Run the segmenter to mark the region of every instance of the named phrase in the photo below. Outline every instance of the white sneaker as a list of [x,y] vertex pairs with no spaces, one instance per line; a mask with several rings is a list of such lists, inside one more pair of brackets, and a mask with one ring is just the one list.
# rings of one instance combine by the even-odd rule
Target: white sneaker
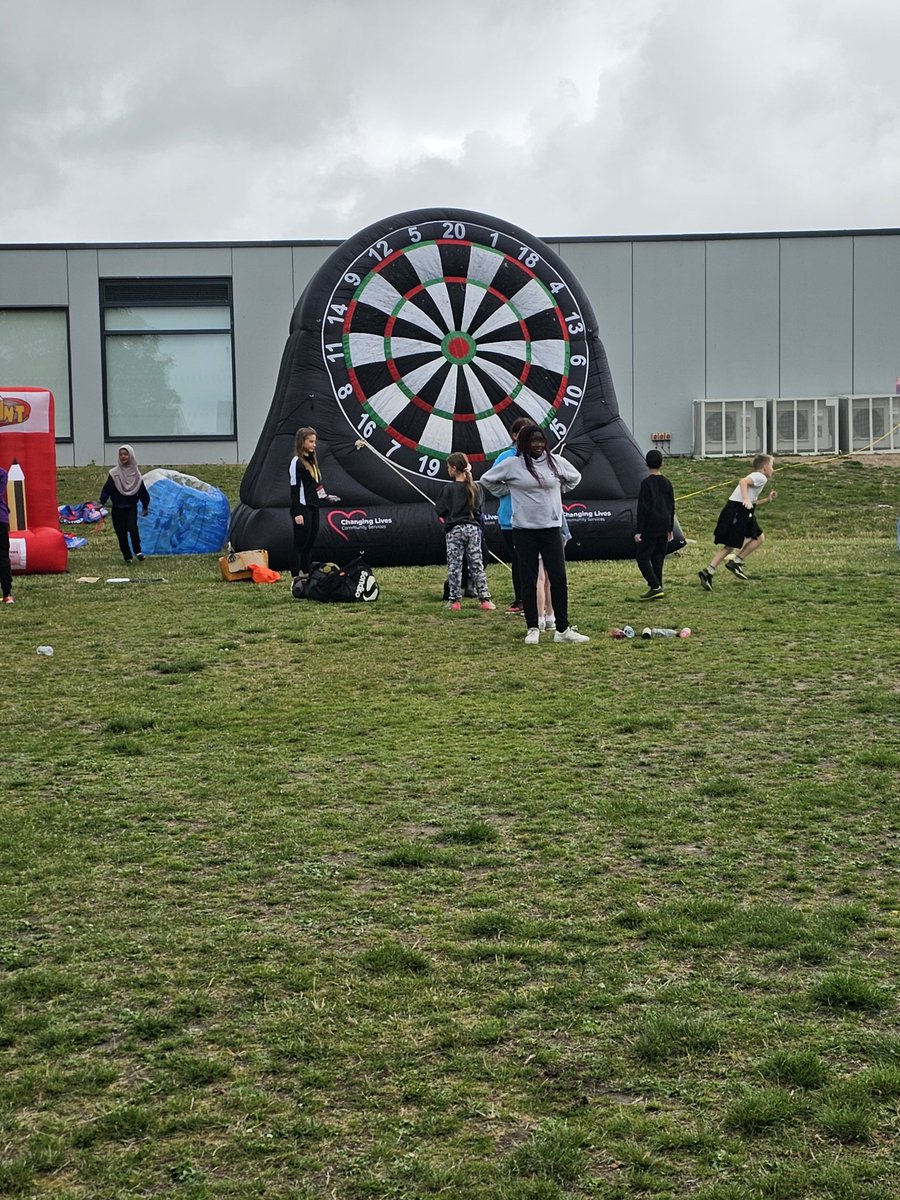
[[584,643],[590,640],[588,636],[580,634],[574,626],[570,626],[562,632],[556,631],[554,638],[555,643]]
[[546,627],[546,621],[544,616],[539,616],[538,621],[538,628],[541,632],[545,631]]
[[540,629],[532,627],[527,630],[524,640],[526,644],[538,644],[540,636]]
[[548,632],[552,632],[556,631],[556,627],[555,616],[552,614],[548,614],[544,619],[544,624],[543,628]]

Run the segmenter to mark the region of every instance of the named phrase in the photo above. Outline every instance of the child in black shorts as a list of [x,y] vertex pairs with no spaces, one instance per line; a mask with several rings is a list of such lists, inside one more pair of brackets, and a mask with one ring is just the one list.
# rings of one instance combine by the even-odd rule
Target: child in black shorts
[[759,455],[753,460],[751,473],[741,479],[720,513],[713,537],[715,544],[720,547],[713,556],[708,566],[698,572],[701,584],[706,590],[711,591],[715,569],[725,560],[725,565],[737,578],[748,579],[743,567],[746,558],[763,544],[764,536],[755,515],[756,505],[776,500],[777,492],[774,488],[765,499],[758,498],[774,472],[774,458],[769,455]]

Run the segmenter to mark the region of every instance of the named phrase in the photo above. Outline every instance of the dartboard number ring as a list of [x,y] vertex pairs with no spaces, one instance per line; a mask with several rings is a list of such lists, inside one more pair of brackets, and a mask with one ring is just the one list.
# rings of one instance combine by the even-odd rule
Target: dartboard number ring
[[564,442],[584,398],[588,369],[587,329],[577,299],[565,278],[534,248],[512,234],[467,222],[439,219],[397,229],[372,243],[348,265],[329,298],[322,320],[322,350],[338,405],[355,432],[400,468],[413,474],[435,477],[451,451],[463,451],[474,464],[487,465],[510,444],[508,429],[517,416],[527,416],[544,429],[553,448]]

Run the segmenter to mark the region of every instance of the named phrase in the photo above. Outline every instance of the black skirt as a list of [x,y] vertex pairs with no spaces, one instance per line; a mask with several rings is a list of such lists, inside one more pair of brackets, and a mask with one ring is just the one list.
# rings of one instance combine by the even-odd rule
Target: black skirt
[[763,533],[755,517],[755,509],[747,510],[741,502],[729,500],[723,508],[719,516],[713,537],[714,544],[739,549],[747,538],[755,539]]

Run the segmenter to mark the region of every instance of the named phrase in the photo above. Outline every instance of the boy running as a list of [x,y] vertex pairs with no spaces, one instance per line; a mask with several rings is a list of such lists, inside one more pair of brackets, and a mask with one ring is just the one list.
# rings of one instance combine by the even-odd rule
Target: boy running
[[774,473],[774,458],[770,455],[759,455],[753,460],[751,472],[741,479],[720,513],[714,533],[714,542],[719,547],[707,567],[698,572],[701,584],[708,591],[712,590],[714,572],[724,559],[726,567],[738,578],[748,579],[743,567],[746,558],[763,544],[764,536],[755,515],[756,504],[768,503],[777,498],[777,491],[773,488],[765,499],[758,498]]

